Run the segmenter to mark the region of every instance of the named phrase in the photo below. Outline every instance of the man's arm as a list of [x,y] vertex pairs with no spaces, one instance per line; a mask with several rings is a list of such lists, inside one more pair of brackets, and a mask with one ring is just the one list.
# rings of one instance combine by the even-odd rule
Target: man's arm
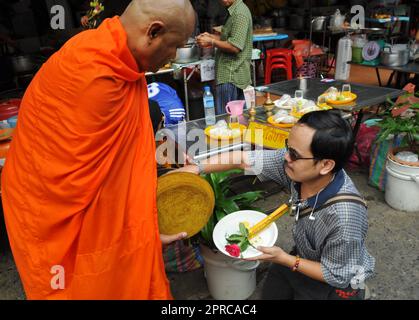
[[[291,269],[296,266],[297,257],[289,254],[284,251],[284,250],[277,246],[271,247],[259,247],[258,250],[264,253],[263,254],[254,258],[247,260],[253,260],[266,261],[276,263],[282,265]],[[317,281],[326,282],[321,269],[321,264],[322,263],[302,258],[299,260],[298,269],[297,267],[298,272],[303,274]]]
[[241,50],[227,41],[218,40],[214,40],[212,43],[213,47],[216,48],[217,48],[225,52],[234,54],[238,54]]
[[221,172],[236,169],[246,169],[250,168],[249,160],[247,152],[239,151],[232,151],[234,152],[224,153],[220,154],[201,161],[197,164],[187,165],[175,171],[187,172],[196,173],[194,174],[204,173]]
[[212,34],[204,33],[197,37],[197,41],[199,45],[200,46],[205,48],[208,47],[212,47],[217,48],[225,52],[230,53],[236,54],[240,52],[241,50],[230,43],[231,42],[225,41],[220,40],[220,36]]

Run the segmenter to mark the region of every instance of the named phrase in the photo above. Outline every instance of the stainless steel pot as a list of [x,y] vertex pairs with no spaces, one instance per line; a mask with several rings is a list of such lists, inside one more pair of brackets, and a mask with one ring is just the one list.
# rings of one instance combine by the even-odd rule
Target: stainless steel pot
[[200,52],[199,47],[195,44],[189,44],[185,46],[177,49],[177,54],[174,62],[176,63],[180,63],[181,64],[194,62],[199,60],[200,58]]
[[394,67],[406,65],[409,61],[409,50],[394,50],[394,48],[387,46],[386,45],[381,52],[380,57],[380,61],[382,65]]
[[319,17],[314,17],[311,22],[312,27],[312,31],[323,31],[325,27],[327,17],[325,16],[317,16]]

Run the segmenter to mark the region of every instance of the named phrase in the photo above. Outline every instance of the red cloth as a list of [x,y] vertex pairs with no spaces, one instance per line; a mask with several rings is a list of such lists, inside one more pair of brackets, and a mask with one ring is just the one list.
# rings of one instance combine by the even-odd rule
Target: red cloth
[[[310,40],[294,40],[292,41],[293,49],[293,54],[296,61],[296,65],[298,69],[299,68],[304,64],[304,58],[308,57],[309,55],[312,56],[319,55],[323,54],[323,50],[317,46],[313,44]],[[311,47],[311,52],[310,49],[310,45]]]

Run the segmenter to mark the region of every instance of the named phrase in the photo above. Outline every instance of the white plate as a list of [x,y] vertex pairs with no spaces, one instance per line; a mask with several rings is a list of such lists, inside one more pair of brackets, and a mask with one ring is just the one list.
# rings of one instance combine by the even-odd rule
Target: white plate
[[[218,222],[213,231],[213,240],[217,248],[226,255],[232,258],[237,258],[231,256],[225,249],[225,247],[228,243],[226,239],[230,235],[239,233],[239,223],[248,221],[251,227],[266,217],[267,215],[257,211],[247,210],[242,210],[227,215]],[[277,239],[278,233],[277,227],[275,223],[270,223],[272,224],[256,235],[252,240],[252,242],[256,240],[255,246],[263,246],[270,247],[274,245]],[[250,246],[242,253],[242,257],[236,257],[239,258],[250,258],[257,257],[263,253]]]

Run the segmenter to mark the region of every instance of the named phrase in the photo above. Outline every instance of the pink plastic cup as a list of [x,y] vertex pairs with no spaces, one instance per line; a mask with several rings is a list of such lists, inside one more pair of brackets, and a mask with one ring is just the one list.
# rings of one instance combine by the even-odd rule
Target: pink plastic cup
[[245,100],[234,100],[236,101],[231,101],[227,103],[226,108],[226,112],[231,115],[234,116],[239,116],[243,114],[243,110],[245,102]]

